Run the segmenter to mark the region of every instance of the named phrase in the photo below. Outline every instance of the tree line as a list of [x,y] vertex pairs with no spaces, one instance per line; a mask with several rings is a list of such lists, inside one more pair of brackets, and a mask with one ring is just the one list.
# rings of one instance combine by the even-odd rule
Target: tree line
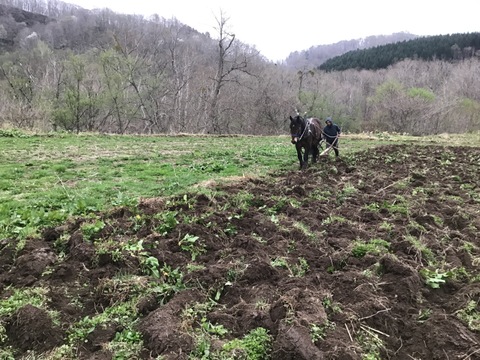
[[480,32],[473,33],[441,35],[417,38],[412,40],[397,42],[366,49],[361,49],[347,52],[339,56],[334,57],[327,60],[319,66],[319,70],[330,71],[341,71],[349,69],[362,69],[373,70],[384,69],[399,61],[409,58],[431,61],[437,59],[448,61],[457,60],[461,60],[477,56],[480,51]]
[[304,67],[294,69],[283,64],[274,64],[263,57],[255,48],[243,43],[230,32],[228,15],[221,13],[212,20],[212,34],[202,34],[174,19],[116,14],[108,9],[91,12],[53,0],[1,0],[5,4],[39,12],[54,19],[28,27],[9,18],[10,26],[0,30],[0,38],[14,40],[14,46],[0,55],[0,126],[46,131],[58,131],[149,134],[168,133],[252,134],[259,135],[287,134],[287,119],[296,109],[309,115],[324,118],[330,115],[346,131],[391,131],[415,134],[433,134],[443,132],[463,132],[480,130],[480,62],[476,56],[452,62],[438,58],[429,61],[405,59],[385,69],[376,71],[364,70],[327,71]]

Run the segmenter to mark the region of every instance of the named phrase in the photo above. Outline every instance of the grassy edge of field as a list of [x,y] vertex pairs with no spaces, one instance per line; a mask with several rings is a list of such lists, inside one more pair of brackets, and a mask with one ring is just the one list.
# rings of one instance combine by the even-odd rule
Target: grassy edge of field
[[[42,228],[57,225],[74,216],[91,216],[95,213],[120,206],[136,206],[141,198],[167,197],[189,192],[208,191],[208,184],[271,175],[278,172],[298,170],[298,163],[294,147],[290,144],[288,136],[221,136],[180,134],[176,136],[148,136],[83,134],[39,134],[13,130],[1,130],[0,181],[0,239],[11,238],[22,244],[26,238],[38,236]],[[343,158],[347,160],[355,153],[379,145],[409,143],[423,145],[455,145],[480,146],[480,132],[471,134],[443,134],[435,136],[421,137],[387,133],[343,135],[340,147]]]

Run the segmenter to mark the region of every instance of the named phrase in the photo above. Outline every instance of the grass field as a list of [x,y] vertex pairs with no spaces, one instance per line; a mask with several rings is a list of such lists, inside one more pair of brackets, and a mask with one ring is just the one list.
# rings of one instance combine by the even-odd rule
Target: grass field
[[[116,206],[136,204],[139,198],[162,197],[189,191],[196,185],[206,181],[223,181],[229,178],[260,176],[280,170],[292,169],[298,166],[294,149],[287,137],[230,137],[172,136],[145,137],[137,136],[65,135],[57,136],[16,134],[12,137],[6,136],[0,138],[0,238],[11,237],[23,237],[35,235],[41,226],[47,226],[64,221],[69,216],[82,215]],[[376,144],[388,142],[367,140],[354,141],[347,139],[343,142],[344,154]]]
[[[295,169],[297,165],[295,150],[287,136],[263,137],[149,136],[55,135],[31,135],[18,132],[5,132],[0,132],[0,238],[35,236],[40,226],[47,226],[64,221],[68,216],[83,215],[117,206],[136,204],[139,198],[162,197],[192,190],[192,186],[208,181],[222,181],[237,177],[255,177],[278,171]],[[344,136],[341,142],[342,155],[347,157],[356,151],[382,144],[411,142],[429,144],[435,143],[449,145],[480,145],[480,135],[442,136],[423,138],[385,134]]]

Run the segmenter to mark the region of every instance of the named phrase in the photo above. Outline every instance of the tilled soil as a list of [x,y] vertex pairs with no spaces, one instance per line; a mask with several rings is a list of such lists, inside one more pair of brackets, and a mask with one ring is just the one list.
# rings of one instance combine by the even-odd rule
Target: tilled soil
[[[5,333],[0,339],[19,358],[33,354],[49,357],[63,344],[70,344],[77,359],[102,359],[121,358],[108,345],[126,326],[114,316],[88,330],[86,338],[79,341],[72,334],[82,319],[94,318],[123,302],[133,303],[132,312],[138,315],[133,326],[143,337],[143,347],[136,358],[188,359],[195,351],[202,322],[225,327],[229,334],[212,338],[211,353],[216,352],[228,339],[239,338],[259,327],[267,329],[272,338],[270,358],[275,360],[350,359],[480,359],[480,148],[399,145],[379,147],[346,159],[327,158],[305,170],[274,174],[270,177],[219,185],[174,198],[143,199],[136,209],[119,208],[99,216],[106,226],[87,240],[82,228],[92,219],[75,219],[59,227],[45,229],[41,238],[30,239],[17,255],[11,238],[0,241],[0,300],[10,299],[17,289],[46,289],[47,304],[23,306],[7,316],[0,317]],[[145,262],[149,257],[158,260],[157,273]],[[211,304],[202,312],[187,312],[207,303]],[[173,273],[181,275],[181,284],[172,282]],[[187,250],[185,238],[196,239]],[[155,291],[149,291],[151,282],[158,285]],[[173,224],[165,214],[175,216]],[[135,247],[141,239],[141,248]]]

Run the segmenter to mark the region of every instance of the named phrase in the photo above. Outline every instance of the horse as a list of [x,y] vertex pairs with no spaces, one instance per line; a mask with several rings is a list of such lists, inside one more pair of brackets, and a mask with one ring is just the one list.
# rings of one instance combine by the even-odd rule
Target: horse
[[296,115],[295,117],[290,116],[290,124],[291,142],[295,145],[300,165],[300,169],[306,169],[308,166],[308,162],[309,154],[312,154],[312,162],[316,164],[319,154],[319,145],[322,139],[322,122],[317,118],[305,118],[300,115]]

